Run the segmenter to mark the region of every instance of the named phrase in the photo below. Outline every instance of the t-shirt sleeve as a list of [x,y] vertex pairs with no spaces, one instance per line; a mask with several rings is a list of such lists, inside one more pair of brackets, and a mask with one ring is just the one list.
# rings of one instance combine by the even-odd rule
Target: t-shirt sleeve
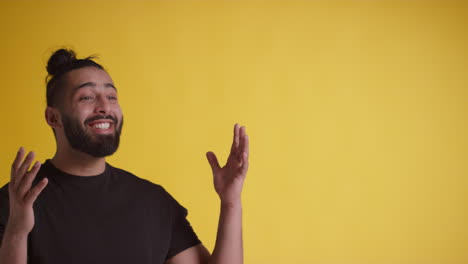
[[1,188],[0,189],[0,246],[1,246],[3,238],[4,233],[6,226],[9,214],[8,186],[8,183]]
[[168,194],[169,200],[172,207],[172,225],[170,245],[166,258],[166,260],[176,255],[184,250],[201,243],[201,242],[187,219],[188,212],[187,209],[180,205],[173,197]]

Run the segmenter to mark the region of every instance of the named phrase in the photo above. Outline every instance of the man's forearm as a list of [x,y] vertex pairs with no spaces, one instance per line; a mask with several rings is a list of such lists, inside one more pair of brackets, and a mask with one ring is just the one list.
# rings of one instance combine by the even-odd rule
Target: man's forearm
[[15,234],[9,231],[7,226],[5,231],[0,249],[0,264],[27,264],[27,242],[28,234]]
[[242,228],[242,207],[241,202],[235,203],[225,204],[221,203],[220,215],[217,235],[215,247],[209,264],[243,264],[243,251]]

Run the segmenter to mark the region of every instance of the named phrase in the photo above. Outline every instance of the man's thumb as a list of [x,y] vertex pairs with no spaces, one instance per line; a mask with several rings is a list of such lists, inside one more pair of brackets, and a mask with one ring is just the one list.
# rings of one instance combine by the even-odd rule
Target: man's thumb
[[209,163],[210,163],[213,173],[217,173],[215,172],[220,169],[220,166],[216,156],[213,152],[209,151],[211,152],[207,152],[206,155]]

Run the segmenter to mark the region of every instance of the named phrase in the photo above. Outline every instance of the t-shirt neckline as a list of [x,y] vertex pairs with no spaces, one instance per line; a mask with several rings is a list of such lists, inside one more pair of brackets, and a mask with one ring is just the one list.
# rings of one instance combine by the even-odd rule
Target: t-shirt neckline
[[109,173],[110,169],[110,165],[106,162],[105,164],[105,168],[104,172],[101,173],[96,175],[86,176],[75,175],[67,173],[61,170],[54,166],[50,159],[47,159],[42,166],[49,170],[51,173],[51,175],[55,175],[67,180],[76,181],[95,181],[106,178],[106,177]]

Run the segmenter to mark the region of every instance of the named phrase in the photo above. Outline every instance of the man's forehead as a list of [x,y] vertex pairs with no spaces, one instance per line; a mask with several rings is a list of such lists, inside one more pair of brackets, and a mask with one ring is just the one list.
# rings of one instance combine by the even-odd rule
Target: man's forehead
[[113,83],[112,79],[106,71],[99,69],[95,67],[83,67],[85,68],[76,69],[69,72],[68,72],[67,76],[69,80],[70,81],[75,84],[87,82],[102,82]]
[[93,87],[103,86],[106,88],[112,88],[116,90],[116,88],[111,78],[107,72],[103,70],[99,69],[95,67],[87,67],[78,69],[69,72],[67,78],[73,92],[81,88],[88,87],[94,88]]
[[[80,84],[77,86],[73,87],[74,92],[75,91],[85,87],[89,87],[94,88],[98,86],[99,85],[95,82],[85,82],[81,84]],[[112,89],[117,90],[113,84],[111,83],[105,83],[103,84],[105,88],[114,88]]]

